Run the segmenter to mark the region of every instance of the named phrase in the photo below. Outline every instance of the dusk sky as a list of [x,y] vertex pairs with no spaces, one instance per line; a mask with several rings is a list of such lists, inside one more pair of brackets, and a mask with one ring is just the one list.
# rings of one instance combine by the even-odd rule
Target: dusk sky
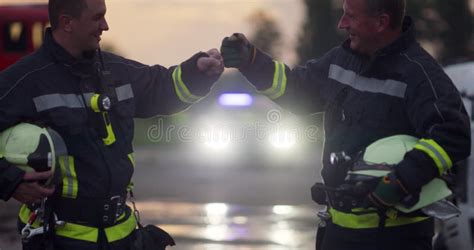
[[[235,32],[240,32],[250,35],[253,29],[248,17],[259,10],[263,10],[275,19],[282,32],[283,42],[282,51],[280,59],[291,65],[296,62],[295,48],[301,29],[305,14],[303,0],[106,0],[108,11],[106,16],[111,30],[103,34],[103,43],[111,45],[123,56],[148,64],[158,64],[169,66],[177,64],[185,60],[198,51],[206,51],[211,48],[220,46],[221,39]],[[46,4],[47,0],[0,0],[0,4],[8,2],[21,3],[41,2]],[[471,0],[471,9],[474,9],[474,0]]]
[[275,18],[283,34],[284,41],[282,59],[290,62],[294,61],[294,47],[297,40],[304,14],[302,1],[298,0],[107,0],[108,10],[107,18],[111,29],[103,35],[103,41],[114,45],[118,51],[130,58],[150,64],[157,63],[168,66],[178,63],[186,59],[199,50],[206,51],[211,48],[220,46],[221,39],[235,32],[251,33],[252,27],[249,19],[250,15],[260,9],[264,10]]
[[[175,65],[188,58],[198,51],[206,51],[214,47],[218,48],[223,38],[235,32],[240,32],[250,35],[252,28],[249,20],[249,16],[259,10],[263,10],[277,21],[282,33],[283,41],[281,58],[290,64],[295,61],[294,48],[299,35],[301,24],[304,18],[304,13],[302,0],[106,0],[108,11],[106,15],[110,30],[102,35],[104,44],[111,45],[123,56],[148,64],[160,64],[166,66]],[[0,0],[0,4],[9,3],[47,3],[47,0]]]

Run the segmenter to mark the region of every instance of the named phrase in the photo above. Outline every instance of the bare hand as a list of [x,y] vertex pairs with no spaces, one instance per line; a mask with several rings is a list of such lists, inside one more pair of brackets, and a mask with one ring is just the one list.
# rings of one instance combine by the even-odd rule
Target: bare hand
[[208,57],[200,57],[197,61],[197,66],[200,71],[205,73],[209,76],[217,76],[221,74],[224,70],[224,64],[223,59],[221,55],[218,50],[214,48],[210,50],[206,53],[210,56]]
[[45,172],[26,172],[23,178],[23,182],[19,184],[19,185],[13,194],[12,197],[22,203],[27,203],[40,202],[42,198],[52,195],[54,192],[55,187],[44,187],[39,184],[38,181],[46,180],[52,176],[52,171],[47,171]]

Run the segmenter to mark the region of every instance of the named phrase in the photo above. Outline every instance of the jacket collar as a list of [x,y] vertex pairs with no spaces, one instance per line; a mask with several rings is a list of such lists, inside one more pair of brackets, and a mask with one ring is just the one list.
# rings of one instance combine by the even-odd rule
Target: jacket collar
[[51,28],[47,28],[45,34],[44,42],[43,47],[52,57],[56,62],[62,63],[71,66],[77,64],[91,64],[95,61],[96,51],[84,52],[82,58],[75,58],[70,54],[59,44],[55,41],[53,37]]
[[[375,52],[375,56],[383,56],[383,55],[396,53],[406,49],[409,45],[415,41],[415,30],[413,20],[410,16],[406,16],[403,21],[402,28],[402,32],[401,36],[396,39],[391,43]],[[354,51],[350,47],[350,39],[348,39],[343,42],[342,47],[348,50],[352,53],[360,55],[360,54]]]
[[391,43],[383,48],[379,49],[375,54],[377,56],[396,53],[404,50],[408,48],[410,44],[414,42],[415,40],[415,30],[413,21],[411,17],[407,16],[404,20],[402,26],[402,33],[400,37],[399,37]]

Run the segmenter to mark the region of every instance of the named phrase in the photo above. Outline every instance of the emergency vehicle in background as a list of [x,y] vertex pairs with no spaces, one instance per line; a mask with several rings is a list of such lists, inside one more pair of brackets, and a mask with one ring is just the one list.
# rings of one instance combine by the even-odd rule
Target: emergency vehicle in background
[[48,9],[46,4],[36,4],[32,5],[0,5],[0,71],[6,68],[17,61],[17,60],[39,48],[42,44],[44,31],[47,26],[49,26],[48,13]]

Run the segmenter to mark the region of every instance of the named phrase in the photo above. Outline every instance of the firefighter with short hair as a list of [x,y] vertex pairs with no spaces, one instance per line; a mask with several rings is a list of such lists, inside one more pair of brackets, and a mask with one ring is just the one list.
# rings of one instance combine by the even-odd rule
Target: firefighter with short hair
[[[135,164],[133,150],[134,118],[146,118],[161,114],[172,114],[180,111],[204,97],[225,68],[218,49],[213,49],[207,52],[200,52],[178,65],[168,68],[158,65],[149,66],[111,53],[101,52],[99,46],[102,33],[110,28],[105,18],[106,10],[105,0],[49,0],[49,12],[51,27],[46,30],[44,43],[40,49],[0,73],[0,132],[20,123],[29,123],[52,129],[61,136],[67,149],[67,155],[58,158],[56,169],[60,174],[59,183],[54,186],[41,186],[38,181],[51,178],[52,172],[24,172],[2,156],[0,160],[0,197],[5,200],[12,197],[23,203],[19,216],[20,222],[20,232],[25,226],[34,229],[43,227],[45,232],[28,238],[23,245],[24,249],[132,249],[132,233],[137,224],[132,211],[125,203],[130,187]],[[35,215],[39,203],[43,216]]]
[[[298,113],[308,114],[318,112],[324,112],[325,139],[322,175],[326,188],[337,188],[344,184],[348,168],[332,165],[330,159],[331,153],[344,152],[349,156],[355,155],[377,140],[391,136],[404,134],[419,138],[418,142],[391,171],[374,186],[363,198],[370,206],[366,208],[357,203],[348,211],[329,206],[330,217],[323,236],[323,230],[318,230],[317,248],[326,250],[411,249],[432,249],[431,243],[434,232],[434,220],[427,216],[409,216],[392,208],[405,197],[418,194],[422,187],[437,177],[441,177],[451,170],[456,163],[466,158],[470,153],[470,122],[459,94],[452,82],[437,63],[415,40],[414,21],[405,14],[405,0],[344,0],[343,5],[344,12],[337,26],[348,33],[349,37],[343,44],[334,48],[320,58],[308,61],[305,65],[292,69],[256,48],[241,34],[235,34],[222,40],[221,52],[226,66],[236,68],[256,87],[259,92],[268,96],[280,105]],[[335,197],[330,197],[337,203],[344,202]]]

